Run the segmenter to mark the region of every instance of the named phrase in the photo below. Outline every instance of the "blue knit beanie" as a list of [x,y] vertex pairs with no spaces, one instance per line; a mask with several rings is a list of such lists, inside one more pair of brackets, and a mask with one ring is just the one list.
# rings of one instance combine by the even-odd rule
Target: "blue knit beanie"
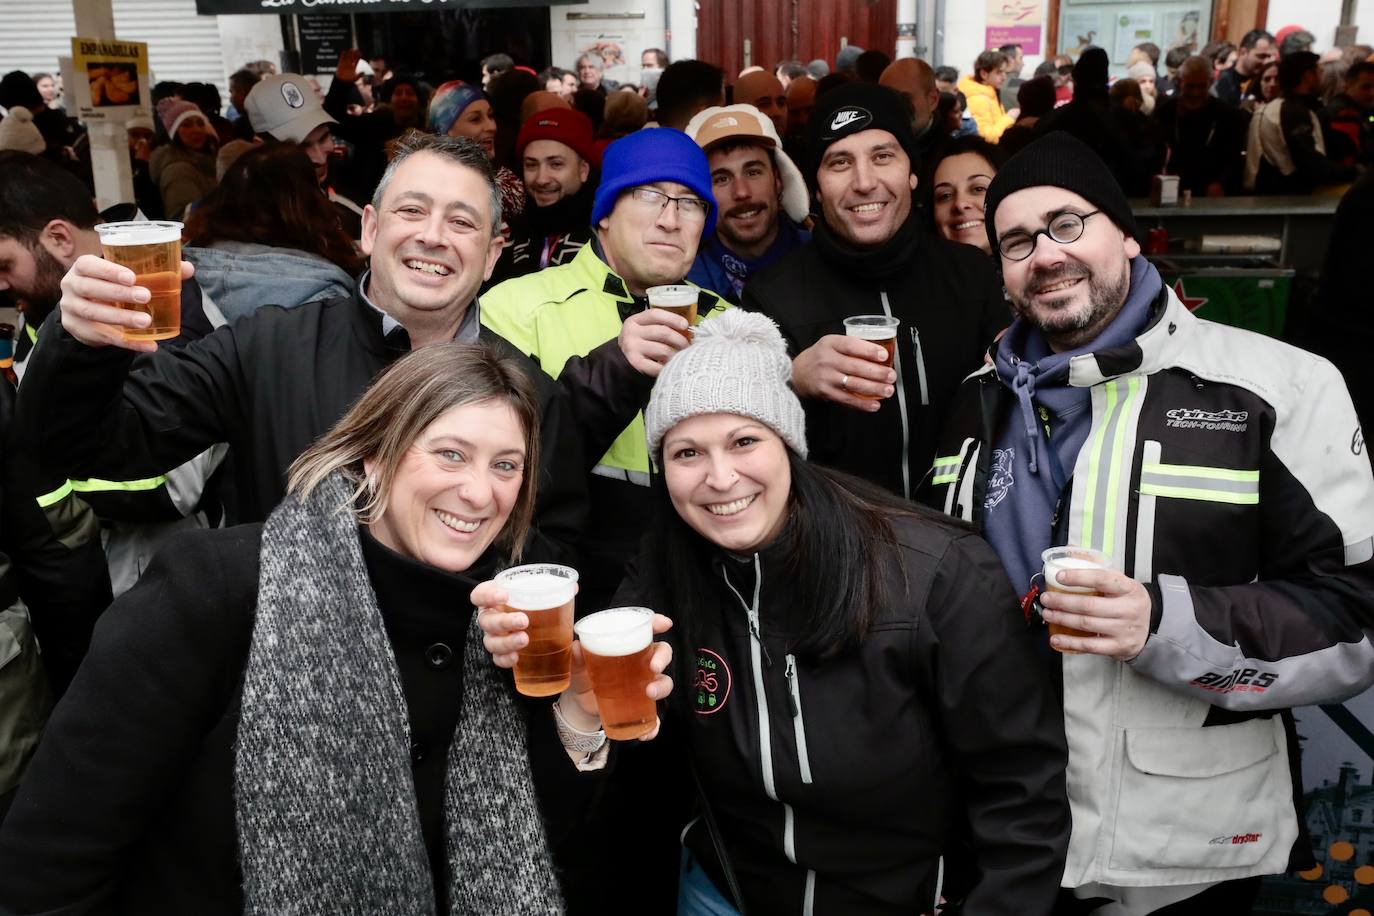
[[717,216],[707,155],[685,132],[670,128],[646,128],[627,135],[611,143],[603,154],[601,180],[595,195],[591,219],[593,227],[610,213],[623,192],[635,187],[662,181],[672,181],[685,185],[708,203],[709,211],[702,235],[702,243],[713,233]]

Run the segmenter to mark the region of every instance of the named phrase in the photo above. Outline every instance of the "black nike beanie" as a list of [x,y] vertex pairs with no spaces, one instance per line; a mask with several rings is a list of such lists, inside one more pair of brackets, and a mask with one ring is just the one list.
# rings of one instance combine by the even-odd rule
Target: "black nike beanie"
[[834,88],[817,98],[806,126],[806,159],[805,178],[813,192],[817,186],[817,174],[825,150],[840,139],[865,130],[880,129],[891,133],[909,157],[913,174],[920,168],[919,153],[912,125],[913,115],[907,102],[894,90],[877,84],[854,82]]

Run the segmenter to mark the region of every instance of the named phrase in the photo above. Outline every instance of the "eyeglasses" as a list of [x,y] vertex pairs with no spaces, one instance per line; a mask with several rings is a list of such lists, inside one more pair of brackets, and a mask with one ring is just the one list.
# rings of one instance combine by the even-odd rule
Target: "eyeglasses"
[[1098,215],[1102,211],[1092,211],[1082,215],[1072,212],[1063,212],[1052,214],[1048,226],[1033,233],[1017,230],[1007,233],[998,240],[998,250],[1003,257],[1012,261],[1022,261],[1028,258],[1034,250],[1040,235],[1045,235],[1055,242],[1061,244],[1068,244],[1076,241],[1083,235],[1086,220],[1094,215]]
[[678,216],[685,221],[699,221],[704,222],[709,212],[710,203],[698,197],[674,197],[648,187],[636,187],[630,191],[632,198],[647,210],[652,209],[657,213],[662,213],[670,203],[676,204]]

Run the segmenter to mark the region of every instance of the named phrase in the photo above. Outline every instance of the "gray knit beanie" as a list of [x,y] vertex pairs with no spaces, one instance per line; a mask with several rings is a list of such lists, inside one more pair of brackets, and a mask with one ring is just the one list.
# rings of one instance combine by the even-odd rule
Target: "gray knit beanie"
[[665,365],[655,385],[644,415],[650,453],[658,459],[664,436],[676,423],[693,416],[720,413],[738,414],[759,421],[775,431],[791,449],[804,458],[807,454],[804,411],[790,385],[791,365],[786,344],[776,324],[764,315],[734,308],[706,320],[694,329],[694,342],[673,355]]

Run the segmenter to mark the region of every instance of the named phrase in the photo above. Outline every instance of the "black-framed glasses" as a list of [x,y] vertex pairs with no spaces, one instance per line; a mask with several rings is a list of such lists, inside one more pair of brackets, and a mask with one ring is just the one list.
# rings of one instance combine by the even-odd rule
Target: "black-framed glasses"
[[705,221],[711,205],[700,197],[675,197],[649,187],[635,187],[630,192],[633,199],[648,209],[652,208],[660,213],[671,203],[676,204],[678,216],[684,220],[697,221]]
[[1034,250],[1040,235],[1045,235],[1055,242],[1061,244],[1068,244],[1076,241],[1083,235],[1086,219],[1103,212],[1099,210],[1083,214],[1068,211],[1052,214],[1048,226],[1032,233],[1021,230],[1014,230],[1002,236],[998,242],[998,250],[1003,257],[1012,261],[1022,261],[1028,258]]

